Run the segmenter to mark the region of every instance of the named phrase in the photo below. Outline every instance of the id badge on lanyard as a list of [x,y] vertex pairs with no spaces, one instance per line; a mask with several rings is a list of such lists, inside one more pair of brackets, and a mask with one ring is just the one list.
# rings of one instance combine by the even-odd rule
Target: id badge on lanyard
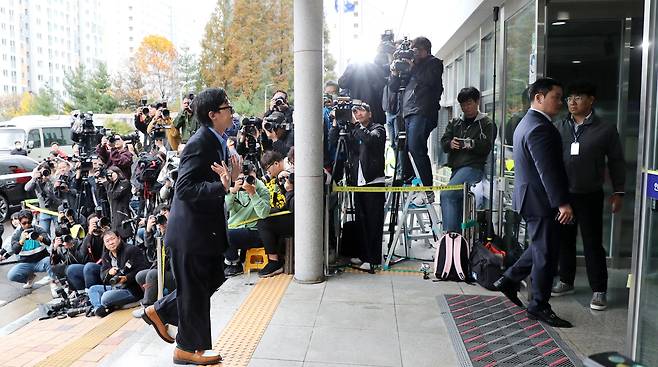
[[582,125],[579,130],[581,130],[577,133],[575,128],[572,124],[572,131],[574,139],[574,140],[571,144],[570,148],[570,152],[571,156],[579,156],[580,144],[578,140],[582,134],[583,132],[584,127]]

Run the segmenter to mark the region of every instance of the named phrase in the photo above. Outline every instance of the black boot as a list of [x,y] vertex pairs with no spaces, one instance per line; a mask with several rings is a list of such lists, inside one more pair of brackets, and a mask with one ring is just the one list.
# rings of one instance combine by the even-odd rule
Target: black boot
[[504,276],[503,276],[494,283],[494,287],[499,291],[503,293],[508,299],[521,308],[525,308],[523,303],[518,296],[519,284],[514,282],[510,279]]

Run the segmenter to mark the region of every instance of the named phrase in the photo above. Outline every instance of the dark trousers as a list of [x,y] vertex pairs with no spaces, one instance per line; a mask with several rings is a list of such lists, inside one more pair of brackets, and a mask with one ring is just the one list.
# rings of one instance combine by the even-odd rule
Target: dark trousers
[[292,236],[294,233],[294,214],[286,214],[282,215],[274,216],[259,220],[257,224],[258,232],[263,243],[263,245],[267,254],[280,254],[281,252],[279,248],[279,238],[287,236]]
[[606,253],[602,241],[603,223],[602,218],[603,214],[604,196],[602,191],[592,193],[580,194],[570,194],[570,201],[575,217],[575,225],[560,226],[560,240],[561,244],[559,266],[560,281],[573,285],[576,273],[576,240],[578,228],[581,234],[588,278],[590,286],[593,292],[606,292],[608,275],[606,261]]
[[[138,272],[135,277],[136,282],[144,289],[144,296],[142,299],[141,303],[146,306],[154,304],[158,296],[158,283],[157,281],[158,273],[157,269],[146,269]],[[171,271],[164,271],[164,288],[165,292],[172,292],[176,287],[175,280]]]
[[176,338],[176,342],[179,347],[187,351],[204,350],[212,349],[210,314],[210,298],[225,280],[223,269],[223,256],[215,256],[192,254],[172,248],[171,253],[171,265],[177,288],[166,296],[156,302],[154,307],[159,316],[164,323],[178,326],[178,332]]
[[[244,261],[246,249],[263,247],[263,242],[260,237],[258,229],[240,228],[228,230],[228,237],[229,245],[223,256],[229,261],[237,261],[239,260]],[[242,251],[238,255],[238,250]]]
[[382,256],[382,244],[384,217],[385,193],[354,192],[354,199],[356,219],[360,225],[362,242],[360,241],[359,251],[361,260],[376,265],[381,264]]
[[[433,182],[433,177],[431,163],[428,153],[428,145],[427,141],[432,131],[437,125],[437,121],[434,121],[424,116],[416,114],[405,118],[405,124],[408,150],[411,154],[418,170],[422,182],[424,186],[432,186]],[[405,167],[405,177],[414,177],[413,167],[408,160]]]
[[528,305],[528,310],[533,311],[539,311],[551,306],[548,302],[550,298],[553,279],[556,270],[559,254],[559,224],[554,217],[525,217],[531,241],[530,245],[523,253],[517,262],[508,269],[504,275],[508,278],[517,283],[524,279],[529,275],[531,276],[532,298]]

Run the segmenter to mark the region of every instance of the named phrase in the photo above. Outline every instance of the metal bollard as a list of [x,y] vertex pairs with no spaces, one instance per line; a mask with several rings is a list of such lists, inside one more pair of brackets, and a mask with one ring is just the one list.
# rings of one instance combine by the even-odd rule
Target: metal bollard
[[163,240],[161,236],[156,236],[156,255],[157,261],[156,259],[157,273],[157,298],[160,299],[163,297],[164,285],[164,264],[162,264],[163,244]]

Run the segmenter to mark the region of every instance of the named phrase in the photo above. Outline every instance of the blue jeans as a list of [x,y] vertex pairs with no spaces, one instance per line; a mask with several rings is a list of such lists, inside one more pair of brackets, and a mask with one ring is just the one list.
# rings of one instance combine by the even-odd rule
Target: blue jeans
[[90,302],[95,309],[101,306],[110,307],[119,307],[138,300],[128,289],[119,289],[104,285],[94,285],[89,288],[88,294]]
[[[264,246],[257,229],[252,230],[245,228],[240,228],[238,229],[229,229],[228,236],[229,245],[224,255],[225,259],[229,261],[237,261],[244,257],[247,249],[252,248],[256,248]],[[239,248],[242,252],[241,256],[238,255],[238,250]]]
[[44,213],[39,213],[39,226],[44,229],[49,236],[50,236],[51,233],[50,228],[51,227],[51,223],[55,223],[57,221],[57,217]]
[[[463,190],[453,190],[451,191],[441,191],[440,197],[441,199],[440,204],[441,204],[443,227],[444,231],[448,231],[461,233],[461,225],[463,218]],[[460,185],[465,183],[469,186],[481,181],[484,173],[481,169],[465,166],[452,171],[451,180],[450,178],[448,185]]]
[[396,114],[386,112],[386,121],[387,133],[390,139],[390,143],[392,148],[395,149],[397,141],[397,133],[396,118]]
[[145,240],[145,235],[146,227],[141,227],[137,229],[136,241],[138,242],[133,245],[140,245],[144,244]]
[[94,285],[101,284],[100,273],[101,265],[90,262],[85,264],[72,264],[67,267],[66,273],[69,284],[73,289],[78,290],[88,289]]
[[[419,173],[422,182],[424,186],[431,186],[433,183],[433,177],[430,159],[428,155],[428,148],[427,141],[432,131],[437,125],[437,121],[417,114],[405,118],[406,133],[408,150],[412,156]],[[413,168],[410,162],[406,163],[405,177],[413,177]]]
[[16,264],[8,271],[7,276],[8,280],[10,281],[22,283],[27,283],[28,278],[32,276],[35,272],[46,272],[53,280],[56,276],[51,272],[50,257],[47,256],[39,261],[38,262],[30,263],[25,262]]

